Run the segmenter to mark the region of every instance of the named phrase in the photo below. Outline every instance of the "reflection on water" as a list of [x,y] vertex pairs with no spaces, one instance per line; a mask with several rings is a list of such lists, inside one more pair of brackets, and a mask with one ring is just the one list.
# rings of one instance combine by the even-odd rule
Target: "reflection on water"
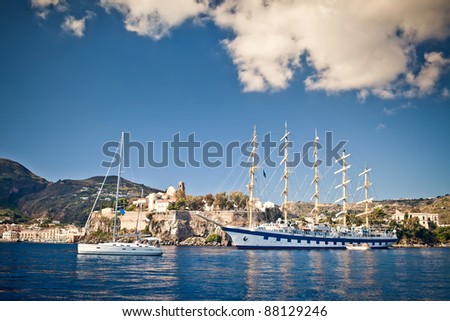
[[281,291],[286,297],[282,300],[291,300],[295,297],[296,289],[296,284],[295,275],[293,272],[293,268],[294,268],[292,255],[290,255],[288,251],[279,252],[279,257],[277,258],[281,261],[279,274],[283,277],[284,283],[283,281]]
[[288,251],[271,251],[250,250],[246,251],[236,251],[243,254],[246,259],[245,282],[247,290],[244,300],[265,300],[270,297],[277,297],[278,300],[295,300],[296,284],[295,276],[293,272],[292,258]]
[[253,297],[256,297],[258,293],[258,282],[257,278],[260,273],[257,269],[258,269],[256,253],[255,251],[245,251],[246,263],[246,276],[245,281],[247,289],[247,293],[245,299],[248,300]]
[[94,291],[100,287],[101,291],[87,294],[77,290],[76,294],[81,299],[89,298],[93,294],[100,297],[97,299],[146,300],[175,300],[177,296],[169,290],[176,288],[178,279],[174,270],[176,266],[174,260],[164,260],[159,256],[142,257],[140,256],[115,256],[93,255],[77,255],[76,260],[77,265],[76,270],[76,282],[84,289],[90,289],[92,284],[95,284]]
[[0,255],[2,259],[0,267],[0,300],[450,300],[450,249],[406,249],[361,251],[329,250],[274,251],[254,250],[237,250],[233,248],[193,247],[164,247],[164,256],[152,257],[77,255],[75,245],[41,244],[26,244],[22,243],[0,244]]

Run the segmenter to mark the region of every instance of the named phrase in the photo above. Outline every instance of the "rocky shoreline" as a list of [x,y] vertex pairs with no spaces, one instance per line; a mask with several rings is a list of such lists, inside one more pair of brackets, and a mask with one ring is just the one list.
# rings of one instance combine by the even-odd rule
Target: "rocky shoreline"
[[450,248],[450,244],[447,243],[448,244],[425,245],[427,244],[411,244],[407,245],[403,244],[393,244],[392,247],[395,248]]
[[[227,241],[223,242],[207,242],[206,238],[200,237],[191,237],[181,242],[169,240],[161,242],[161,246],[186,246],[193,247],[191,246],[204,247],[233,247],[231,242]],[[445,244],[437,244],[433,245],[419,244],[394,244],[390,247],[394,249],[409,248],[450,248],[450,243]],[[76,244],[78,243],[65,242],[43,241],[35,241],[37,242],[29,241],[11,241],[0,239],[0,243],[33,243],[56,244]]]

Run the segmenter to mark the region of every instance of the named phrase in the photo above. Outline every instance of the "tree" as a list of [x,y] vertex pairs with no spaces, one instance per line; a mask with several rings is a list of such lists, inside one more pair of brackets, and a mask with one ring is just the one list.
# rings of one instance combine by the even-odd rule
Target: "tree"
[[449,242],[450,240],[450,227],[448,226],[440,226],[442,227],[438,227],[435,231],[436,237],[439,242],[444,243],[444,244]]
[[228,197],[229,201],[234,205],[232,206],[238,209],[245,209],[248,203],[248,201],[249,197],[241,192],[242,191],[234,191],[230,193]]
[[118,201],[118,208],[126,208],[128,205],[128,200],[124,198],[119,198]]
[[191,210],[198,211],[202,211],[204,207],[203,198],[202,196],[195,196],[187,195],[186,198],[186,207],[187,207]]
[[208,235],[205,241],[207,242],[205,243],[220,243],[222,239],[220,235],[213,233],[209,235]]
[[178,189],[177,191],[176,189],[175,196],[177,199],[180,198],[186,198],[186,195],[184,190],[180,189]]
[[215,199],[214,204],[215,208],[217,206],[221,210],[228,210],[233,209],[233,205],[229,200],[227,194],[226,196],[226,192],[222,192],[215,195]]
[[176,204],[175,202],[177,209],[185,209],[186,205],[186,202],[185,198],[179,198],[178,200],[177,198]]
[[178,198],[176,202],[172,203],[168,206],[168,210],[184,210],[186,207],[186,200],[183,198]]
[[355,224],[353,225],[359,226],[365,224],[365,218],[361,216],[358,217],[354,214],[349,214],[347,220],[348,218],[348,222],[352,225]]
[[402,239],[406,241],[406,243],[422,243],[426,244],[431,245],[435,244],[437,242],[436,235],[431,231],[422,226],[418,218],[405,215],[405,219],[396,226],[398,226],[397,231],[397,235],[400,240]]
[[387,215],[382,208],[375,208],[369,216],[369,224],[372,225],[381,225],[385,224],[386,217]]
[[428,222],[428,227],[430,231],[435,231],[438,227],[438,226],[435,222],[431,221]]
[[203,199],[204,199],[204,202],[205,200],[207,206],[209,206],[213,205],[214,201],[215,201],[214,196],[210,193],[208,194],[206,194]]

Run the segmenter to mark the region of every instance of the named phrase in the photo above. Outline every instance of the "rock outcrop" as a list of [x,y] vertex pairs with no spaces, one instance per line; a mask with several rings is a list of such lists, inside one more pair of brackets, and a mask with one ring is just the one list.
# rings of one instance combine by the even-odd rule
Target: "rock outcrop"
[[231,241],[227,235],[220,229],[220,225],[227,225],[244,226],[246,222],[245,214],[237,213],[230,211],[204,212],[190,211],[192,212],[174,212],[166,214],[157,214],[149,215],[148,231],[154,236],[158,237],[166,244],[195,245],[206,245],[206,238],[211,234],[216,234],[220,236],[221,241],[219,245],[229,245]]

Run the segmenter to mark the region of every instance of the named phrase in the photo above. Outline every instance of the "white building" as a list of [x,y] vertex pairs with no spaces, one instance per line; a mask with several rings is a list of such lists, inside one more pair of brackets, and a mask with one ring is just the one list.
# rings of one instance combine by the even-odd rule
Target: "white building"
[[80,231],[75,225],[69,225],[63,228],[57,228],[35,229],[31,228],[20,231],[19,236],[20,240],[36,242],[57,242],[72,243],[76,241],[80,236]]
[[19,237],[19,233],[18,232],[13,230],[8,230],[10,231],[4,231],[2,237],[4,240],[9,241],[17,241]]
[[164,199],[156,200],[155,205],[155,211],[158,213],[164,213],[168,211],[168,207],[171,206],[169,205],[176,202],[176,199],[172,198],[174,199]]
[[176,196],[176,191],[177,191],[173,186],[169,186],[166,191],[165,193],[157,192],[159,193],[151,193],[144,199],[146,199],[148,211],[155,211],[158,213],[163,213],[167,212],[168,208],[171,203],[175,203],[177,201]]
[[256,198],[253,203],[253,207],[261,211],[264,211],[264,208],[262,202],[258,199]]
[[165,194],[169,197],[167,198],[171,198],[175,196],[177,190],[172,186],[169,186],[167,189],[167,190]]
[[155,210],[155,203],[157,198],[157,194],[155,193],[151,193],[145,198],[147,198],[148,210],[151,211]]
[[143,206],[141,207],[143,207],[147,205],[148,203],[148,199],[146,198],[140,198],[136,200],[131,203],[137,207]]
[[439,226],[439,220],[438,214],[423,213],[404,213],[397,210],[396,213],[391,216],[391,219],[395,220],[398,222],[403,221],[405,218],[405,214],[406,214],[409,219],[409,217],[418,218],[421,225],[428,229],[429,227],[429,223],[432,222],[436,224],[436,226]]
[[275,204],[273,202],[267,201],[263,204],[264,209],[268,209],[276,207],[275,206]]

